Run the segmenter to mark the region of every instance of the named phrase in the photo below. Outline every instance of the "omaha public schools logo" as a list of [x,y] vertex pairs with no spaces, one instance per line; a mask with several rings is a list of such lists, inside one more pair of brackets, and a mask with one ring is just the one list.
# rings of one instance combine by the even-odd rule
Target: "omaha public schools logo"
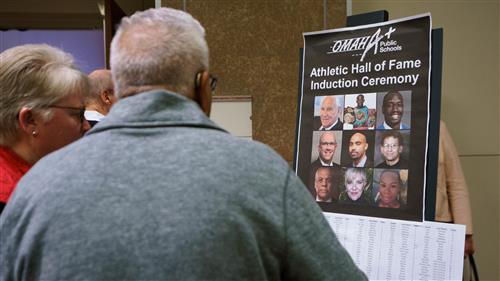
[[[389,27],[388,31],[381,35],[381,28],[378,29],[374,34],[370,36],[360,37],[338,40],[334,41],[332,46],[330,46],[327,54],[332,54],[346,52],[358,52],[352,55],[361,55],[360,61],[363,62],[366,55],[370,50],[373,50],[373,54],[377,54],[379,52],[389,52],[402,51],[402,46],[398,44],[397,40],[391,40],[391,34],[396,31],[397,28]],[[359,51],[363,51],[362,55]],[[381,40],[385,38],[387,40]]]

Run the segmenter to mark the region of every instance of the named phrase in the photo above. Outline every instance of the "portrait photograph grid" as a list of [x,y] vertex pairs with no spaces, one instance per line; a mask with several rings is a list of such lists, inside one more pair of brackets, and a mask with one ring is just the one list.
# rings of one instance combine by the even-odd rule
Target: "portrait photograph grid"
[[[429,144],[430,110],[430,19],[423,16],[391,23],[386,22],[364,28],[328,30],[304,33],[304,46],[302,57],[295,151],[293,166],[296,173],[305,184],[311,195],[324,212],[338,213],[405,220],[422,221],[425,209],[424,204],[427,180],[427,153]],[[362,42],[368,38],[376,38],[374,42],[365,48],[353,47],[354,42]],[[397,44],[397,48],[382,48],[382,44]]]
[[316,201],[322,204],[345,204],[383,208],[404,209],[408,200],[408,182],[411,128],[411,91],[405,90],[392,90],[387,92],[315,96],[314,101],[314,130],[311,137],[312,141],[309,190]]

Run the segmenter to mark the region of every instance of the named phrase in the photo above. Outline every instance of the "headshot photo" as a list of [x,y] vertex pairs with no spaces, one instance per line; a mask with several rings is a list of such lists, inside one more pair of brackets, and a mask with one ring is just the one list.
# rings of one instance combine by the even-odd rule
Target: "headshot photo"
[[373,169],[353,168],[346,168],[344,174],[344,180],[340,189],[342,190],[339,196],[338,203],[345,203],[363,205],[371,205],[372,192],[371,189],[372,183]]
[[313,131],[313,137],[312,142],[313,144],[311,156],[311,165],[313,169],[316,169],[323,166],[330,167],[340,167],[341,159],[342,135],[342,131]]
[[314,113],[314,129],[323,131],[338,130],[343,130],[342,114],[342,110],[344,102],[344,98],[341,94],[340,96],[315,96]]
[[345,103],[343,115],[344,115],[344,129],[347,130],[353,129],[356,130],[371,130],[375,128],[376,120],[376,93],[367,93],[363,94],[353,94],[345,96]]
[[381,112],[383,114],[378,114],[377,121],[377,129],[383,130],[398,129],[410,129],[411,119],[411,91],[390,91],[386,93],[378,93],[377,96],[378,112]]
[[408,170],[386,169],[375,169],[374,176],[373,193],[375,205],[381,208],[389,208],[400,209],[407,205],[407,188]]
[[336,182],[334,178],[335,174],[332,168],[326,167],[320,167],[315,170],[313,179],[314,179],[312,192],[314,192],[313,196],[317,202],[323,202],[332,203],[337,201],[335,194],[336,192],[338,197],[338,193],[333,190],[338,188],[333,184]]
[[408,169],[408,164],[410,145],[410,130],[385,130],[383,131],[377,131],[376,133],[375,164],[376,162],[375,168],[392,169]]
[[374,143],[374,131],[343,131],[342,156],[342,166],[349,167],[358,167],[362,168],[367,167],[373,167]]
[[[340,186],[343,179],[342,169],[339,167],[320,167],[316,168],[311,168],[310,172],[309,183],[307,187],[311,194],[314,199],[318,202],[337,202],[340,192]],[[327,177],[327,181],[323,180]]]

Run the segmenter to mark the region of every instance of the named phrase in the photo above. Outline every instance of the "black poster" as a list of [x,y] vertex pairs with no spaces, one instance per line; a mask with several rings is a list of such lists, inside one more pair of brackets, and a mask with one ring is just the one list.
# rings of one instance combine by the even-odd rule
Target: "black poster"
[[302,84],[299,108],[300,112],[297,134],[295,168],[298,175],[304,182],[314,198],[325,212],[330,212],[418,221],[423,221],[424,207],[426,154],[429,122],[431,20],[430,13],[417,16],[376,24],[316,32],[304,33]]

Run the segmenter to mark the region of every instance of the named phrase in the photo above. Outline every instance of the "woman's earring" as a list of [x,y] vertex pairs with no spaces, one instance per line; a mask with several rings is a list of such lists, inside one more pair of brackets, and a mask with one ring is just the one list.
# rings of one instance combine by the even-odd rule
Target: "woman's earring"
[[34,131],[33,130],[32,135],[33,137],[37,137],[38,136],[38,132]]

